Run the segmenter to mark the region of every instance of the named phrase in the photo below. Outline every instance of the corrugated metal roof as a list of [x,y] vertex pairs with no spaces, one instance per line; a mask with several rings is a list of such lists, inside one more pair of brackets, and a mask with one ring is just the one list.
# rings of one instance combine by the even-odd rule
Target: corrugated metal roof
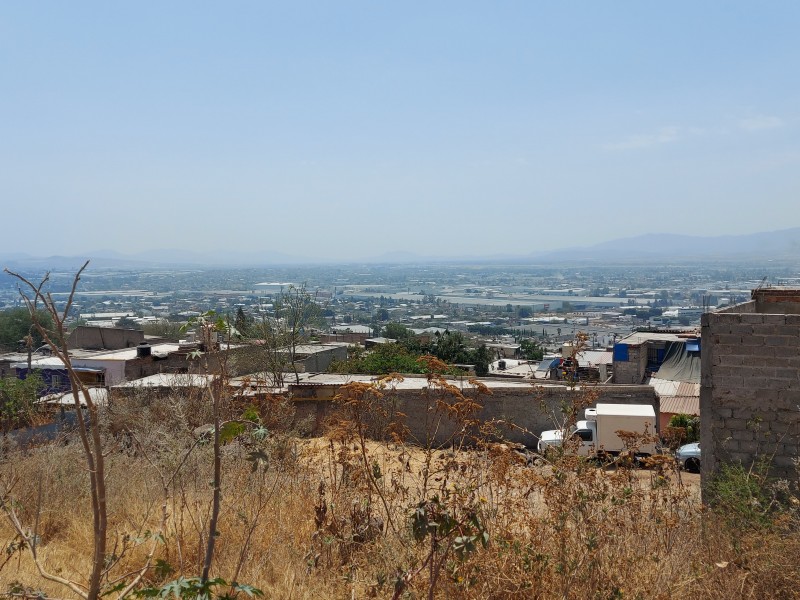
[[160,373],[138,379],[124,382],[112,387],[121,389],[130,388],[175,388],[196,387],[205,388],[216,377],[213,375],[177,373]]
[[496,371],[496,373],[502,374],[524,376],[528,376],[533,377],[534,372],[535,372],[533,363],[521,363],[514,367],[508,368],[504,371]]
[[654,387],[657,394],[661,397],[675,396],[678,395],[679,382],[651,377],[648,383],[650,386]]
[[677,414],[685,414],[699,416],[700,412],[699,401],[699,397],[672,396],[670,397],[662,397],[660,401],[660,413]]
[[699,383],[683,382],[679,382],[678,388],[674,396],[685,397],[695,397],[699,398],[701,385]]
[[635,332],[616,342],[618,343],[632,345],[638,345],[650,341],[685,341],[686,337],[677,334],[671,333],[641,332]]
[[659,396],[664,397],[672,397],[676,396],[689,397],[699,397],[700,391],[700,383],[682,382],[662,379],[655,377],[651,377],[648,384],[654,387]]
[[[72,392],[63,393],[59,392],[44,396],[35,402],[37,403],[46,404],[65,405],[69,406],[75,404],[75,397]],[[93,387],[87,389],[92,402],[98,405],[106,405],[108,400],[108,392],[107,388]],[[79,392],[78,397],[80,406],[86,406],[86,402],[83,394]]]
[[536,371],[546,372],[558,365],[561,359],[559,358],[544,358],[539,364]]
[[589,350],[578,353],[578,357],[579,367],[590,367],[597,366],[601,364],[613,364],[613,353],[610,351],[600,351]]
[[655,390],[660,399],[660,413],[698,415],[699,417],[700,412],[699,408],[700,384],[667,380],[651,377],[649,383]]

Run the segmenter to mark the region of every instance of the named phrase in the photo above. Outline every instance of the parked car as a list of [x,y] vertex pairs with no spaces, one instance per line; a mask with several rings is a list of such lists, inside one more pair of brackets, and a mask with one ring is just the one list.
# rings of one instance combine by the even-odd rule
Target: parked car
[[682,445],[676,452],[676,459],[680,467],[681,467],[688,471],[699,472],[700,468],[700,461],[701,451],[699,442]]

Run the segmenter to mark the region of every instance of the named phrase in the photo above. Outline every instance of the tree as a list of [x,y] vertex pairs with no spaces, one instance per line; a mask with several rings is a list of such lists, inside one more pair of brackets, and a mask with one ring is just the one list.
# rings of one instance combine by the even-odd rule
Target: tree
[[298,287],[291,286],[275,300],[272,313],[264,312],[260,320],[253,324],[251,332],[259,338],[260,358],[267,372],[272,377],[273,385],[282,387],[285,373],[289,367],[295,375],[295,379],[299,384],[299,376],[296,363],[298,345],[308,340],[311,327],[320,324],[324,321],[320,307],[307,291],[305,285]]
[[[51,295],[42,291],[49,280],[48,273],[37,286],[21,275],[5,269],[7,273],[22,283],[21,295],[29,313],[32,324],[55,356],[61,360],[68,373],[75,405],[76,419],[90,482],[90,493],[93,518],[93,540],[94,548],[91,571],[87,588],[83,589],[76,583],[45,570],[37,558],[36,535],[26,531],[16,516],[13,506],[4,498],[0,502],[16,531],[30,552],[41,576],[48,580],[62,584],[76,594],[88,600],[94,600],[100,596],[102,579],[107,559],[107,514],[105,480],[105,457],[100,428],[98,407],[94,402],[86,386],[78,376],[72,365],[68,350],[66,322],[81,275],[88,265],[88,260],[76,273],[63,313],[58,310]],[[49,329],[38,318],[40,304],[53,322]],[[131,584],[131,591],[141,579],[149,566],[149,560],[146,567]],[[81,408],[81,397],[87,408],[88,420]]]
[[467,330],[472,333],[476,333],[487,336],[501,336],[507,334],[509,330],[505,327],[496,325],[468,325]]
[[418,362],[419,354],[410,351],[400,343],[377,344],[370,352],[355,352],[345,361],[331,363],[329,372],[342,373],[380,375],[386,375],[392,373],[424,373],[423,365]]
[[179,322],[175,322],[164,319],[145,323],[142,327],[144,334],[164,338],[164,339],[177,341],[180,339],[182,334],[181,330],[182,324]]
[[138,329],[138,324],[131,317],[125,316],[120,319],[116,322],[116,326],[120,328],[129,329]]
[[[159,525],[147,531],[142,539],[134,539],[130,536],[117,537],[113,549],[109,553],[109,528],[106,481],[106,457],[113,449],[104,448],[103,420],[106,416],[76,372],[69,355],[67,321],[81,275],[88,265],[88,260],[75,275],[63,311],[59,311],[50,293],[46,291],[49,273],[37,285],[19,274],[5,270],[22,284],[20,294],[30,313],[33,325],[53,354],[64,366],[70,381],[78,434],[89,484],[93,535],[91,570],[84,582],[70,579],[59,571],[49,571],[46,562],[39,554],[38,511],[33,527],[24,525],[20,516],[20,502],[11,495],[17,482],[14,474],[0,482],[0,511],[5,514],[16,534],[14,542],[16,551],[28,553],[40,577],[69,589],[75,596],[88,600],[111,597],[121,600],[135,593],[143,597],[165,597],[172,593],[181,597],[210,598],[213,588],[223,586],[230,588],[230,594],[245,590],[249,596],[262,595],[261,591],[233,582],[229,584],[219,577],[211,579],[209,574],[214,552],[220,506],[221,454],[221,432],[224,426],[220,419],[221,377],[212,378],[207,389],[212,398],[214,417],[214,479],[212,483],[213,496],[207,539],[201,538],[200,548],[206,545],[201,577],[181,578],[160,589],[138,590],[146,574],[163,568],[162,561],[155,561],[156,550],[165,542],[169,514],[169,489],[191,453],[206,437],[201,436],[186,450],[175,466],[170,467],[171,473],[162,471],[148,455],[146,460],[158,471],[162,493]],[[140,564],[132,569],[126,568],[124,574],[111,578],[112,570],[121,565],[122,559],[135,545],[149,543]],[[220,324],[207,314],[197,320],[206,349],[212,347]],[[48,329],[38,317],[40,305],[53,323]],[[140,451],[147,456],[147,448],[137,440],[133,432],[126,429]],[[208,360],[204,367],[208,374]]]
[[[7,350],[17,350],[21,341],[34,350],[43,344],[43,339],[34,325],[30,313],[27,308],[15,308],[7,310],[0,311],[0,347]],[[52,321],[46,312],[37,309],[36,317],[45,329],[51,329]]]
[[236,331],[240,337],[248,337],[251,323],[251,321],[245,313],[241,305],[237,310],[234,322],[234,327]]
[[399,341],[413,337],[414,333],[405,325],[398,323],[389,323],[383,327],[383,335],[388,338],[394,339]]
[[670,418],[669,425],[670,428],[682,429],[684,433],[682,443],[691,443],[699,440],[700,422],[699,417],[687,415],[688,414],[675,414]]
[[491,362],[491,354],[485,344],[482,344],[478,349],[474,351],[472,362],[475,368],[475,374],[478,376],[486,376],[489,372],[489,366]]
[[[217,530],[217,525],[221,504],[221,420],[220,407],[223,384],[225,377],[225,363],[221,361],[222,371],[208,383],[208,390],[211,396],[213,417],[214,471],[212,486],[212,504],[209,522],[209,531],[200,584],[205,585],[209,580],[210,569],[213,560]],[[203,369],[207,375],[210,371],[207,355],[215,349],[218,332],[227,332],[230,339],[231,326],[229,322],[217,317],[213,310],[190,320],[186,326],[198,326],[205,353],[198,352],[195,356],[203,359]]]
[[29,373],[25,379],[11,378],[0,378],[0,415],[2,419],[2,427],[4,433],[17,428],[32,425],[34,421],[34,403],[44,386],[41,376],[37,372]]
[[439,336],[432,348],[432,353],[439,359],[448,363],[464,363],[469,362],[466,345],[463,334],[457,331],[455,332],[446,331]]
[[520,350],[523,358],[530,360],[542,360],[544,353],[543,349],[535,340],[528,338],[520,340]]

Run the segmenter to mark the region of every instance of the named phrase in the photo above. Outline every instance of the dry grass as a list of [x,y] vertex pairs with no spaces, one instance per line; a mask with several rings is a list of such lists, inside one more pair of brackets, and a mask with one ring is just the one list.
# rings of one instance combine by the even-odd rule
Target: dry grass
[[[259,587],[270,598],[454,597],[475,598],[667,598],[796,597],[800,571],[796,558],[800,549],[796,516],[780,512],[765,526],[743,523],[735,529],[699,503],[698,476],[678,473],[668,463],[649,470],[603,470],[566,455],[549,464],[532,465],[507,445],[480,441],[468,450],[457,440],[446,450],[409,446],[394,429],[384,443],[365,436],[391,421],[373,410],[381,395],[362,388],[343,400],[343,415],[325,438],[299,439],[286,430],[280,403],[261,407],[263,416],[272,418],[269,437],[257,440],[245,433],[224,447],[223,504],[213,574]],[[169,574],[150,571],[146,584],[157,586],[178,576],[199,574],[210,512],[211,447],[198,444],[182,464],[194,441],[192,419],[179,398],[168,411],[163,403],[131,413],[120,409],[109,417],[108,489],[111,548],[121,559],[107,576],[110,581],[141,565],[151,531],[158,525],[162,492],[159,475],[183,464],[168,489],[169,523],[157,555],[175,570]],[[9,456],[0,467],[1,482],[16,482],[11,492],[24,523],[38,524],[40,556],[48,570],[80,581],[89,570],[92,542],[87,480],[78,445],[71,441]],[[53,597],[72,597],[68,590],[40,579],[27,553],[16,551],[1,556],[0,580],[6,588],[14,581]],[[440,521],[452,519],[453,532],[414,529],[413,514],[421,506]],[[486,547],[477,542],[459,552],[456,540],[484,530],[489,537]],[[10,525],[1,521],[0,541],[6,548],[16,539]],[[255,466],[247,459],[255,449],[266,459]],[[453,404],[435,410],[457,410]],[[458,418],[470,419],[467,408]]]

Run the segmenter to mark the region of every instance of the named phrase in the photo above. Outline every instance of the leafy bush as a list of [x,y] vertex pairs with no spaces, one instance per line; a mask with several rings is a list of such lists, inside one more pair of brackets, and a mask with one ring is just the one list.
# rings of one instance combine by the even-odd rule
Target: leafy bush
[[700,428],[700,421],[699,417],[683,414],[676,414],[671,417],[669,423],[669,427],[677,429],[679,428],[683,430],[683,435],[679,436],[678,443],[692,443],[699,440]]
[[35,402],[39,394],[45,387],[41,376],[34,371],[23,380],[15,378],[0,378],[0,415],[3,431],[33,425],[36,419]]
[[775,495],[769,492],[774,489],[768,478],[769,464],[767,457],[761,457],[748,468],[740,463],[721,463],[718,471],[707,485],[708,502],[716,514],[732,528],[737,530],[748,529],[760,529],[771,526],[775,513],[780,509],[780,503]]

